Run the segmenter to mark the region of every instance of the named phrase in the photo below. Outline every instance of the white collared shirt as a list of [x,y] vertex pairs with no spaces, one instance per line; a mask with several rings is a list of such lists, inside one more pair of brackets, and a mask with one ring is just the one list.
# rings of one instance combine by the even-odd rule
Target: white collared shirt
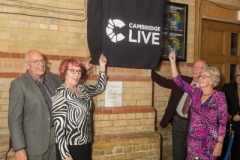
[[[189,114],[183,115],[182,111],[183,107],[183,106],[185,102],[186,98],[188,95],[185,91],[178,105],[176,110],[177,114],[181,116],[182,117],[186,117],[187,119],[188,115]],[[199,83],[195,83],[193,80],[191,83],[191,85],[195,84],[198,88],[199,87]]]

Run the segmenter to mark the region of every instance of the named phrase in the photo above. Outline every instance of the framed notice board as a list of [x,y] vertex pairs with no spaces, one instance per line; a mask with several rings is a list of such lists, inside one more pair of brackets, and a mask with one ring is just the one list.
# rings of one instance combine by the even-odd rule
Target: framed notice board
[[163,25],[162,36],[162,49],[161,60],[169,60],[168,58],[168,54],[173,50],[175,51],[176,55],[176,60],[179,61],[186,61],[187,40],[187,31],[188,11],[188,5],[184,4],[169,2],[168,2],[165,9],[164,21]]

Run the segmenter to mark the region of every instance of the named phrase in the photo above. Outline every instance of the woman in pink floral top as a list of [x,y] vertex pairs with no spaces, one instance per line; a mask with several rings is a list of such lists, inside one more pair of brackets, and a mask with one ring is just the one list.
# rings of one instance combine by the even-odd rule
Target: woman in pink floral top
[[213,89],[220,81],[220,74],[218,70],[214,67],[209,67],[204,70],[203,71],[199,79],[199,88],[196,87],[184,82],[178,74],[175,61],[175,54],[176,53],[172,52],[168,55],[171,62],[172,74],[173,74],[174,82],[192,97],[191,101],[190,110],[190,119],[188,128],[187,143],[187,160],[193,160],[196,156],[203,160],[214,160],[221,155],[223,142],[226,130],[227,116],[227,105],[225,95],[221,92],[217,91]]

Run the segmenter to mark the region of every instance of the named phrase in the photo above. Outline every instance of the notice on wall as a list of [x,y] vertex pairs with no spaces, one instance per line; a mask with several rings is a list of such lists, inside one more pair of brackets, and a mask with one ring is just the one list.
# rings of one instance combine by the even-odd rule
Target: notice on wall
[[122,82],[107,82],[107,84],[105,92],[105,107],[118,107],[122,106]]

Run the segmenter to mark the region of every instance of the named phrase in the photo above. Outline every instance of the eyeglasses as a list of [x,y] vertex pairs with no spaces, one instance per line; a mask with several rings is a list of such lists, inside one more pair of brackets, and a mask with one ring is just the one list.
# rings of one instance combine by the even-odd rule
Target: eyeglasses
[[240,74],[238,74],[234,76],[236,76],[236,77],[240,78]]
[[40,59],[40,60],[26,61],[27,62],[34,63],[32,64],[37,65],[41,63],[41,64],[45,64],[45,59]]
[[202,79],[210,78],[210,76],[204,75],[200,75],[199,78],[204,78]]
[[70,70],[71,73],[74,74],[76,73],[81,74],[81,70],[69,69],[67,70]]
[[203,70],[205,68],[194,66],[193,65],[192,69],[201,70]]

